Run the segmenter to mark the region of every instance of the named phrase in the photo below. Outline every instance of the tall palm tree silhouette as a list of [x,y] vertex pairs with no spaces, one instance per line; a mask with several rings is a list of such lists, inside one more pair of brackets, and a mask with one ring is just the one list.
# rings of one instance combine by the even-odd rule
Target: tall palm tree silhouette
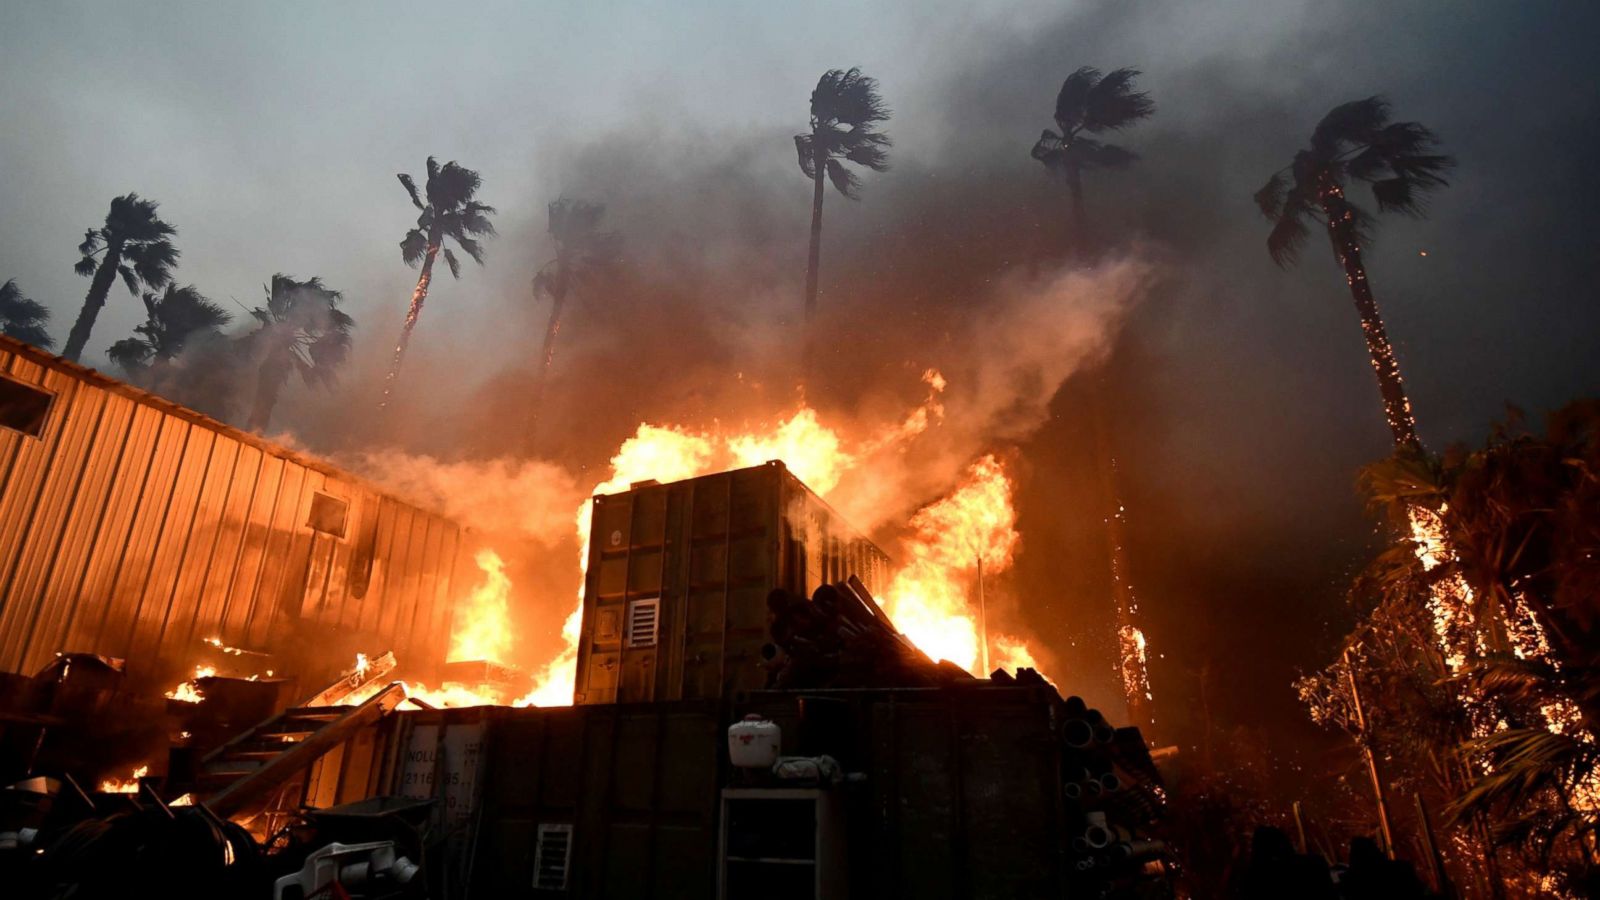
[[1124,168],[1138,158],[1135,152],[1090,136],[1124,129],[1150,116],[1155,108],[1149,93],[1133,89],[1135,80],[1141,73],[1138,69],[1120,68],[1104,75],[1094,67],[1082,67],[1068,76],[1058,94],[1054,115],[1058,131],[1046,129],[1033,147],[1032,156],[1066,181],[1071,195],[1073,228],[1076,242],[1081,246],[1087,239],[1087,225],[1083,199],[1082,173],[1087,170]]
[[1455,164],[1451,157],[1434,152],[1438,143],[1435,134],[1417,122],[1390,122],[1390,107],[1383,98],[1376,96],[1335,106],[1315,127],[1309,147],[1298,151],[1290,165],[1273,174],[1255,196],[1260,211],[1275,224],[1266,242],[1271,259],[1280,266],[1291,266],[1310,231],[1309,221],[1326,226],[1335,256],[1344,271],[1359,316],[1371,362],[1378,381],[1386,419],[1398,449],[1420,449],[1413,413],[1396,358],[1366,274],[1360,245],[1370,234],[1372,217],[1348,198],[1345,189],[1352,180],[1368,183],[1380,211],[1422,216],[1427,193],[1447,184],[1442,175]]
[[888,169],[889,136],[874,129],[891,115],[880,96],[876,80],[861,74],[860,68],[828,70],[820,79],[810,98],[810,131],[794,136],[800,169],[813,183],[813,203],[803,317],[807,327],[805,358],[809,367],[812,340],[809,329],[817,307],[825,177],[846,198],[857,199],[860,179],[849,166],[854,164],[879,173]]
[[442,253],[453,277],[459,278],[460,264],[453,252],[443,245],[446,237],[481,266],[483,262],[483,248],[476,238],[495,234],[490,218],[495,209],[473,198],[482,184],[479,174],[452,161],[440,166],[432,156],[426,162],[427,176],[422,194],[411,175],[400,173],[397,177],[420,212],[417,222],[400,243],[403,260],[409,265],[422,265],[384,385],[380,408],[387,407],[392,395],[406,349],[429,292],[435,259]]
[[158,204],[131,193],[112,199],[103,227],[88,230],[78,249],[82,257],[73,269],[80,275],[92,277],[90,288],[78,316],[70,331],[63,355],[73,361],[80,358],[114,280],[120,275],[131,294],[138,297],[146,290],[162,289],[171,282],[171,270],[177,265],[179,253],[171,241],[177,230],[157,215]]

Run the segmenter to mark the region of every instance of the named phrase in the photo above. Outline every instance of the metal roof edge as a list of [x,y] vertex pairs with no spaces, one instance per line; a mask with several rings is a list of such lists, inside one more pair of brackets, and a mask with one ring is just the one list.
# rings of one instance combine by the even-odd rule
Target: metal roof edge
[[347,482],[378,495],[450,522],[465,530],[466,526],[434,509],[399,496],[393,491],[380,487],[368,479],[340,468],[325,460],[275,443],[255,433],[238,428],[106,374],[99,370],[51,353],[33,345],[0,333],[0,350],[12,352],[46,368],[51,369],[171,415],[256,448],[267,454]]

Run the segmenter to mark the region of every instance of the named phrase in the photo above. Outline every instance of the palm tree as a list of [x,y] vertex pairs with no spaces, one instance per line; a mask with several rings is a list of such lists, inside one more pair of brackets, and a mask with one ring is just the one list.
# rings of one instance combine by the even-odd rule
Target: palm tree
[[604,275],[614,265],[620,245],[619,234],[598,230],[606,209],[603,204],[561,198],[548,205],[548,232],[555,246],[555,257],[538,271],[533,280],[533,290],[536,297],[549,297],[551,308],[543,344],[540,367],[530,403],[527,435],[530,451],[535,438],[545,385],[552,363],[565,305],[572,293]]
[[1120,169],[1139,159],[1133,151],[1089,136],[1123,129],[1150,116],[1155,108],[1148,92],[1134,90],[1134,81],[1142,72],[1131,68],[1121,68],[1104,75],[1094,67],[1082,67],[1067,77],[1058,94],[1054,116],[1059,131],[1046,129],[1032,149],[1032,156],[1066,180],[1071,195],[1073,224],[1080,240],[1087,233],[1082,194],[1082,171],[1092,169]]
[[136,375],[156,364],[169,362],[179,355],[193,338],[209,333],[215,334],[232,319],[228,312],[202,295],[194,286],[178,287],[169,283],[163,296],[148,292],[142,298],[147,310],[147,321],[134,329],[136,336],[118,341],[108,349],[108,358],[131,375]]
[[483,264],[483,249],[474,236],[494,235],[494,228],[488,217],[496,212],[494,208],[472,199],[481,185],[480,175],[452,161],[440,166],[432,156],[426,162],[425,204],[411,175],[401,173],[397,177],[420,212],[417,222],[400,243],[403,260],[409,265],[421,264],[421,269],[386,379],[380,408],[388,406],[409,339],[428,295],[435,258],[442,252],[454,278],[459,278],[460,265],[454,253],[443,245],[447,236],[479,265]]
[[79,360],[115,277],[121,276],[130,293],[139,297],[144,289],[163,289],[171,280],[171,271],[176,265],[180,253],[169,239],[177,234],[176,229],[157,216],[158,204],[131,193],[113,199],[103,227],[86,231],[85,238],[78,248],[82,257],[73,269],[80,275],[93,277],[83,306],[70,332],[63,354],[67,359]]
[[892,144],[889,136],[874,130],[874,126],[887,120],[890,114],[878,93],[876,80],[862,75],[858,68],[829,70],[820,79],[810,101],[810,131],[795,136],[799,167],[813,182],[814,188],[804,312],[807,324],[814,318],[817,301],[824,188],[824,177],[830,180],[837,191],[847,198],[857,199],[860,179],[845,163],[852,163],[880,173],[888,168],[887,148]]
[[51,314],[43,305],[25,297],[13,278],[0,285],[0,333],[47,350],[53,346],[53,340],[44,328]]
[[1263,214],[1275,223],[1266,243],[1273,262],[1285,267],[1296,262],[1298,250],[1310,232],[1308,220],[1321,222],[1328,230],[1334,253],[1343,269],[1353,296],[1384,405],[1386,418],[1397,448],[1408,450],[1420,449],[1413,414],[1386,331],[1373,296],[1361,256],[1361,242],[1369,237],[1371,216],[1346,197],[1345,188],[1351,180],[1368,182],[1380,211],[1394,211],[1420,218],[1424,211],[1423,200],[1429,191],[1447,184],[1442,175],[1455,164],[1450,157],[1433,152],[1438,142],[1433,132],[1416,122],[1391,122],[1389,103],[1376,96],[1335,106],[1315,128],[1309,148],[1299,151],[1290,165],[1275,173],[1254,197]]
[[275,274],[265,288],[266,305],[250,311],[261,325],[244,338],[259,368],[247,427],[260,432],[267,427],[281,391],[291,374],[297,372],[307,386],[330,386],[348,356],[354,320],[336,307],[342,294],[325,286],[319,278],[297,281],[282,274]]

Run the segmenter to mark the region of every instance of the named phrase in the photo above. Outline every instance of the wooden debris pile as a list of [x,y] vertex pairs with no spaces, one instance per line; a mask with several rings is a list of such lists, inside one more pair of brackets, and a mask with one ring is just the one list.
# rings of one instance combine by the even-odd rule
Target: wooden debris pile
[[927,687],[974,680],[964,669],[946,661],[935,662],[899,633],[859,579],[852,575],[847,581],[818,586],[810,599],[779,588],[767,596],[771,641],[763,650],[768,666],[768,689],[790,689],[896,687]]

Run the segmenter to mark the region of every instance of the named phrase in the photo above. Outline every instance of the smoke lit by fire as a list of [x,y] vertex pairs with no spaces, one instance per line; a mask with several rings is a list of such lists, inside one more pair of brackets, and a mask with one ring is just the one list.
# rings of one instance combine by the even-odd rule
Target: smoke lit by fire
[[[983,659],[977,576],[979,560],[987,579],[1010,568],[1019,542],[1011,481],[999,459],[989,454],[971,465],[950,494],[923,507],[911,520],[912,535],[898,551],[903,567],[884,596],[886,609],[905,633],[928,653],[976,672]],[[785,417],[736,430],[642,423],[610,459],[609,476],[591,489],[589,496],[617,493],[647,479],[665,483],[777,460],[820,495],[848,507],[851,496],[838,496],[846,476],[891,452],[900,451],[944,418],[941,396],[947,383],[939,372],[929,369],[921,377],[929,392],[922,403],[889,424],[852,437],[803,402]],[[476,558],[484,578],[455,608],[449,659],[513,663],[516,633],[510,616],[513,582],[496,550],[483,549]],[[532,689],[512,702],[518,706],[571,704],[581,620],[582,573],[587,566],[591,502],[586,496],[572,518],[580,550],[578,587],[561,630],[562,644],[555,656],[531,671]],[[446,684],[437,690],[410,682],[407,694],[437,707],[507,702],[494,686]],[[1023,640],[990,630],[988,654],[992,664],[1010,668],[1037,666],[1036,656]]]

